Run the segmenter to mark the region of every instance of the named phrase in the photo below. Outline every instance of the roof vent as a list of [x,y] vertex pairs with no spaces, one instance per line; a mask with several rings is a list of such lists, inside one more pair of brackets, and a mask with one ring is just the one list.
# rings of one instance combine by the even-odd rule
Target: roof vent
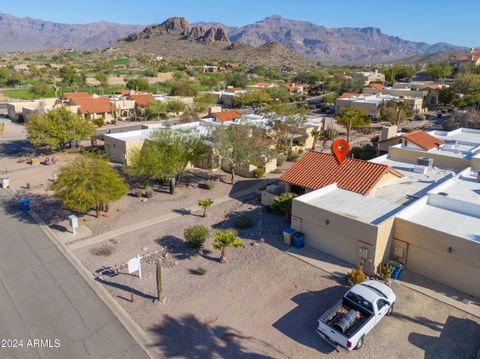
[[446,192],[438,192],[438,195],[447,197],[448,195],[448,193]]
[[417,165],[422,166],[430,167],[430,169],[433,165],[433,160],[432,158],[424,157],[421,157],[417,158]]

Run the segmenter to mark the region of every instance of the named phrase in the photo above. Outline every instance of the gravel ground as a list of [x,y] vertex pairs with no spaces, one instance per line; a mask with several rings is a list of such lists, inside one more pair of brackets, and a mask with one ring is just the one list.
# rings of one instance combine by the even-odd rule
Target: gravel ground
[[[211,208],[207,218],[201,218],[195,214],[187,214],[174,220],[149,227],[75,252],[85,266],[94,273],[103,267],[117,266],[138,254],[144,254],[145,259],[142,269],[142,279],[124,273],[124,266],[116,273],[104,273],[99,279],[139,325],[148,333],[164,356],[183,358],[315,358],[323,356],[361,358],[472,358],[480,341],[480,320],[428,297],[394,283],[394,289],[398,297],[394,315],[383,320],[369,335],[362,350],[347,354],[334,352],[315,333],[316,319],[348,289],[339,279],[283,252],[285,247],[281,241],[281,229],[284,225],[282,217],[263,211],[253,199],[244,203],[234,200]],[[214,228],[228,228],[239,213],[247,213],[255,220],[256,226],[239,234],[244,240],[244,247],[228,249],[228,264],[218,263],[218,253],[211,251],[211,238],[206,243],[206,251],[198,253],[189,249],[183,240],[183,229],[189,225],[201,223]],[[165,299],[163,303],[156,302],[155,258],[162,258]],[[103,245],[114,247],[114,253],[107,257],[92,255],[91,250]],[[206,268],[206,274],[198,275],[195,270],[201,267]],[[134,303],[130,302],[130,291],[134,292]]]

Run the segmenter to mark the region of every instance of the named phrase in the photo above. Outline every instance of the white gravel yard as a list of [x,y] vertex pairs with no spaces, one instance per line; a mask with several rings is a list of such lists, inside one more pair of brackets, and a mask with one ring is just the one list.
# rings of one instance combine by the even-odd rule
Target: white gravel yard
[[[161,223],[100,243],[79,249],[74,252],[92,273],[104,266],[108,267],[118,265],[139,254],[144,254],[142,279],[126,274],[123,267],[116,276],[103,275],[99,279],[131,316],[151,337],[162,356],[184,358],[299,358],[336,357],[362,358],[468,358],[473,356],[480,341],[480,319],[467,314],[407,288],[394,284],[398,299],[394,315],[385,319],[370,333],[362,350],[347,354],[333,352],[315,333],[316,319],[348,289],[337,278],[284,252],[285,247],[281,241],[281,230],[284,225],[283,217],[262,210],[254,199],[243,202],[234,200],[211,207],[205,219],[198,216],[201,212],[186,214],[170,221]],[[198,253],[188,248],[183,240],[183,230],[187,225],[200,224],[220,228],[231,227],[237,213],[248,213],[257,225],[253,228],[240,232],[241,236],[254,239],[244,239],[244,247],[228,249],[228,263],[218,263],[218,253],[211,250],[211,239],[204,245],[208,251]],[[162,257],[165,303],[156,302],[155,260]],[[93,255],[90,250],[104,245],[111,246],[115,250],[109,257]],[[203,275],[194,273],[199,266],[205,268],[207,272]],[[134,292],[134,303],[130,302],[130,291]],[[263,237],[265,242],[258,241]]]

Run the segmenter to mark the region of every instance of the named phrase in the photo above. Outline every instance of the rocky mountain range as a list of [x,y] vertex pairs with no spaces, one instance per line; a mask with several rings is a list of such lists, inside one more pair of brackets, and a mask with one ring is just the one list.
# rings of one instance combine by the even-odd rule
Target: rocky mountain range
[[[398,37],[384,34],[380,29],[372,27],[360,28],[328,28],[309,22],[285,19],[279,16],[271,16],[255,23],[241,27],[232,27],[224,26],[227,31],[230,41],[243,43],[256,46],[269,41],[276,41],[312,60],[328,64],[337,63],[374,63],[389,62],[419,54],[430,54],[442,51],[460,49],[460,47],[445,43],[430,44],[405,40]],[[201,23],[206,27],[210,23]],[[215,26],[222,26],[218,22]]]
[[[183,51],[188,55],[201,48],[199,56],[205,54],[205,47],[197,48],[196,44],[210,45],[215,44],[214,55],[221,55],[217,50],[221,47],[227,47],[238,43],[256,47],[269,44],[269,49],[274,41],[280,45],[275,45],[277,53],[285,47],[290,50],[289,54],[298,58],[299,54],[311,61],[329,64],[393,62],[407,57],[429,55],[439,52],[459,50],[463,48],[444,43],[430,44],[405,40],[398,37],[382,33],[380,29],[372,27],[360,28],[328,28],[309,22],[285,19],[279,16],[271,16],[251,24],[240,27],[233,27],[218,23],[201,22],[190,25],[182,18],[172,18],[168,20],[169,29],[164,23],[145,27],[141,25],[124,25],[104,22],[70,25],[28,18],[18,18],[14,16],[0,13],[0,52],[20,50],[25,51],[32,51],[61,46],[76,49],[106,48],[114,43],[114,47],[124,47],[125,43],[136,44],[132,47],[142,47],[141,42],[153,44],[152,38],[156,38],[163,46],[177,46],[184,50],[166,48],[162,51],[157,47],[154,51],[166,54],[172,53],[176,56],[181,56]],[[122,45],[115,44],[118,39]],[[228,57],[234,53],[223,54]],[[295,57],[295,63],[301,61]],[[193,49],[187,50],[188,45]]]
[[124,25],[105,22],[100,22],[85,24],[65,24],[29,18],[30,17],[18,18],[12,15],[0,13],[0,52],[19,51],[32,51],[41,50],[54,47],[60,47],[79,49],[86,49],[105,48],[119,39],[144,28],[144,26],[138,25]]
[[106,49],[105,52],[116,56],[130,54],[147,54],[172,58],[190,59],[195,58],[205,58],[211,60],[226,60],[230,62],[241,63],[251,66],[269,66],[280,67],[286,65],[296,68],[312,67],[313,62],[307,60],[301,55],[274,41],[269,41],[256,47],[238,42],[231,43],[223,28],[217,26],[205,27],[198,24],[190,26],[184,18],[173,17],[158,25],[148,26],[142,31],[131,34]]

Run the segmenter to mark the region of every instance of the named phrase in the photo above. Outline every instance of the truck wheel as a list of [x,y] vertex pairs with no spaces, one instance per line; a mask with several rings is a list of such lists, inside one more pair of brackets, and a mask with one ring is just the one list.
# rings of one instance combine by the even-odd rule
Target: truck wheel
[[388,317],[389,316],[393,313],[394,303],[392,303],[392,304],[388,310],[387,313]]
[[357,343],[357,347],[356,345],[355,350],[357,350],[361,349],[362,345],[363,346],[364,341],[364,337],[365,336],[361,337]]

